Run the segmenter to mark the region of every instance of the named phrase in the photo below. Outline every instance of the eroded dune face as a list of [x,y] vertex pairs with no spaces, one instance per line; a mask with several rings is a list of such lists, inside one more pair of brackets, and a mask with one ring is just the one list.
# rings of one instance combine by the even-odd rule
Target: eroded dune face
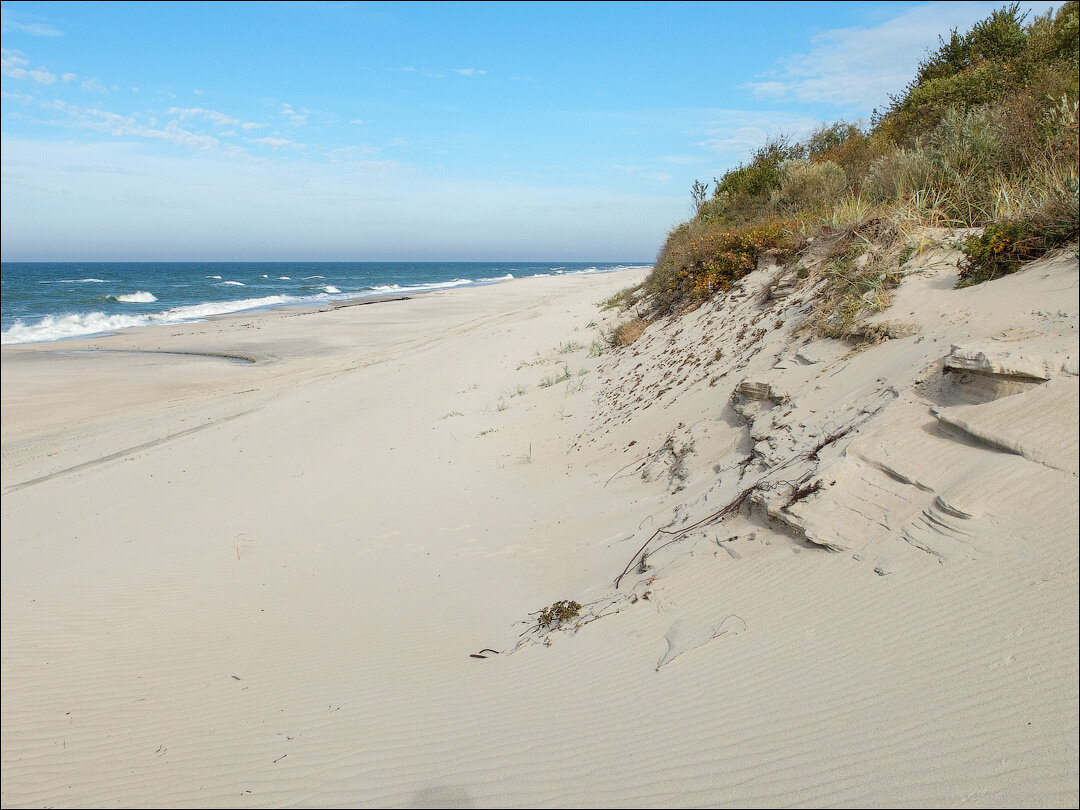
[[[121,409],[52,425],[46,411],[6,430],[3,582],[4,804],[472,804],[476,805],[693,804],[1076,804],[1078,273],[1074,254],[1050,257],[999,281],[955,291],[955,254],[942,249],[910,264],[892,305],[849,343],[815,337],[812,286],[771,265],[690,314],[650,324],[631,346],[601,352],[593,341],[618,320],[595,305],[642,275],[514,281],[498,287],[290,318],[228,320],[152,342],[154,351],[240,352],[258,360],[246,366],[156,355],[137,373],[122,354],[90,357],[87,367],[134,387],[128,429]],[[40,367],[20,348],[18,374]],[[16,366],[5,348],[5,398]]]

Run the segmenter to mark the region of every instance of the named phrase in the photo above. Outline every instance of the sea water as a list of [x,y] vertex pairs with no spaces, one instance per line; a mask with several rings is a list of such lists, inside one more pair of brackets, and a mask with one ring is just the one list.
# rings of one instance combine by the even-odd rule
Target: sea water
[[358,298],[415,294],[454,287],[497,283],[519,277],[608,272],[645,266],[641,263],[529,262],[305,263],[301,262],[243,263],[5,263],[0,264],[0,344],[48,341],[106,333],[131,327],[188,322],[226,313],[283,306],[311,306]]

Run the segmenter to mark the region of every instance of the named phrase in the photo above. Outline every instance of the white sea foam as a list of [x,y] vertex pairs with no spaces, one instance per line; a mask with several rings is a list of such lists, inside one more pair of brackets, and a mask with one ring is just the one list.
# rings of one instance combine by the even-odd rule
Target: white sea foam
[[116,331],[135,327],[172,324],[200,320],[211,316],[246,310],[300,302],[307,300],[325,300],[324,296],[315,296],[305,299],[293,296],[267,296],[236,301],[204,303],[171,308],[162,312],[139,315],[107,315],[101,311],[81,314],[49,315],[32,324],[26,324],[17,319],[7,331],[0,333],[0,345],[23,343],[51,341]]
[[489,283],[514,279],[515,278],[514,274],[509,272],[502,276],[483,278],[479,279],[479,282],[484,283]]
[[222,278],[220,275],[207,275],[206,278],[210,279],[219,280]]
[[41,284],[63,284],[86,283],[106,283],[106,280],[95,278],[86,278],[84,279],[72,279],[50,280],[44,280],[38,282]]
[[327,293],[331,294],[340,293],[341,291],[336,287],[332,285],[325,285],[322,289]]
[[264,279],[268,279],[270,277],[266,274],[262,274],[260,277]]
[[291,280],[291,278],[287,276],[281,276],[280,275],[279,280]]
[[242,282],[228,280],[226,281],[222,281],[219,286],[247,286]]
[[324,279],[325,277],[321,275],[311,275],[313,276],[304,277],[302,280],[320,279]]
[[158,300],[151,292],[145,291],[138,291],[130,294],[125,294],[113,296],[114,300],[123,303],[150,303]]

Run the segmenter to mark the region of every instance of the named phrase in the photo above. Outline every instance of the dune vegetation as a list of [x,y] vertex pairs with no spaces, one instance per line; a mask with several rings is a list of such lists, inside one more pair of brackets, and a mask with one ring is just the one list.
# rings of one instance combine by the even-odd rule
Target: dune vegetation
[[726,290],[763,261],[796,262],[810,243],[817,243],[815,271],[800,270],[799,278],[825,282],[818,293],[826,307],[820,330],[841,337],[860,317],[886,307],[903,261],[921,247],[919,234],[933,227],[959,231],[959,286],[983,282],[1016,270],[1021,264],[1076,239],[1078,228],[1078,23],[1080,4],[1071,0],[1058,9],[1029,20],[1016,4],[1003,7],[962,34],[954,30],[920,63],[915,78],[865,125],[841,120],[823,125],[801,142],[779,134],[758,148],[747,162],[714,179],[712,188],[698,180],[692,190],[696,215],[671,230],[645,283],[609,303],[635,306],[633,333],[640,333],[642,322],[687,310]]

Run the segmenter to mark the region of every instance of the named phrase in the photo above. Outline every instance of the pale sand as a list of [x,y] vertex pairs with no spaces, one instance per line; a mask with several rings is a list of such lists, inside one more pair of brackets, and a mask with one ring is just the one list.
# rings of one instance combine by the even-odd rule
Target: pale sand
[[[990,284],[955,292],[955,255],[923,256],[882,320],[900,337],[858,351],[793,328],[806,316],[805,291],[770,299],[775,270],[756,272],[731,296],[672,323],[653,325],[633,347],[590,358],[591,341],[619,315],[599,312],[597,302],[643,277],[641,272],[528,280],[326,312],[280,311],[74,342],[3,348],[2,805],[251,806],[1049,805],[1078,805],[1077,262],[1070,253]],[[585,604],[580,628],[538,633],[531,613],[562,598]],[[660,526],[676,532],[654,540],[642,574],[635,553]],[[252,363],[146,351],[240,355]],[[541,388],[566,367],[571,379]],[[742,492],[742,510],[720,519]]]

